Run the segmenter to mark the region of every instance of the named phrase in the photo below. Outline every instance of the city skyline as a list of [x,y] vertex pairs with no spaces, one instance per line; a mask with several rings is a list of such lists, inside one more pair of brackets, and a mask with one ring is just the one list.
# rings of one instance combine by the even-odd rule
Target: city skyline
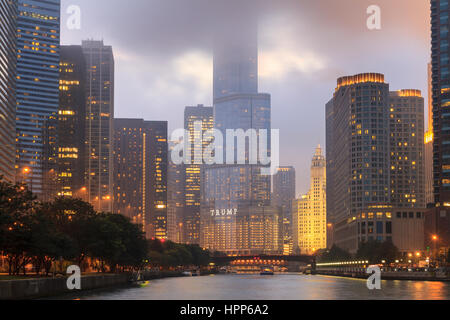
[[[0,0],[0,241],[0,299],[43,298],[69,293],[78,300],[79,290],[104,289],[80,294],[88,299],[112,296],[128,299],[264,299],[450,299],[450,0],[363,0],[154,0],[142,1],[80,0],[76,5],[66,0]],[[254,314],[253,306],[236,305]]]
[[[310,159],[306,155],[319,144],[325,145],[325,135],[322,129],[324,113],[322,106],[328,99],[326,92],[335,87],[335,79],[343,75],[364,72],[380,72],[390,79],[394,90],[405,88],[416,88],[426,93],[427,86],[426,75],[429,58],[429,4],[427,0],[413,1],[379,1],[383,14],[381,31],[369,31],[366,26],[366,10],[371,1],[359,1],[355,5],[346,0],[339,5],[322,1],[280,1],[278,5],[262,0],[260,10],[263,18],[259,36],[260,48],[259,56],[260,92],[271,92],[273,113],[272,118],[273,128],[281,128],[281,165],[291,165],[297,168],[297,196],[307,192],[309,178],[307,171]],[[169,132],[183,127],[183,118],[176,115],[182,113],[185,105],[212,105],[212,50],[204,27],[214,16],[205,1],[195,0],[189,8],[177,0],[165,1],[149,1],[150,10],[146,10],[147,4],[137,2],[130,11],[119,3],[104,4],[100,2],[78,1],[82,15],[81,30],[68,30],[65,26],[67,15],[62,14],[62,43],[73,44],[87,38],[103,39],[114,47],[118,72],[116,100],[116,116],[123,118],[135,117],[156,120],[169,120]],[[171,19],[171,25],[157,17],[143,26],[147,40],[143,43],[138,36],[142,33],[131,24],[119,31],[114,24],[119,11],[124,19],[132,15],[155,10],[162,16],[172,15],[174,6],[181,9],[184,16],[176,15],[176,19]],[[63,14],[71,2],[62,0]],[[389,54],[376,48],[390,46]],[[313,139],[298,139],[298,137],[309,136],[313,133]],[[100,16],[92,14],[102,7]],[[297,116],[285,118],[286,113]],[[325,25],[320,24],[320,20],[327,20]],[[192,18],[202,16],[193,23]],[[314,57],[321,58],[318,64]],[[138,90],[146,93],[137,95]],[[297,15],[303,18],[293,20]]]

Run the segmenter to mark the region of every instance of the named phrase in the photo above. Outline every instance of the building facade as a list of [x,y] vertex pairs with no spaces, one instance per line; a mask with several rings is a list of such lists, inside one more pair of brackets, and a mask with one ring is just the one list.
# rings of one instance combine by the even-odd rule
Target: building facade
[[97,211],[113,211],[113,140],[114,94],[114,58],[111,46],[105,46],[103,41],[88,40],[82,42],[82,48],[86,63],[86,121],[85,125],[86,135],[86,155],[85,159],[86,175],[87,200],[92,204]]
[[316,150],[315,154],[312,160],[311,171],[310,189],[308,193],[301,198],[293,201],[293,217],[292,217],[294,252],[298,253],[311,255],[321,249],[327,248],[327,226],[326,193],[326,161],[320,146]]
[[395,207],[400,208],[426,208],[425,193],[425,153],[423,136],[424,130],[424,101],[419,90],[400,90],[395,92],[391,92],[389,97],[390,109],[389,129],[390,131],[390,163],[391,195],[390,204]]
[[60,74],[60,101],[58,113],[58,155],[57,164],[58,186],[58,196],[74,197],[87,200],[87,189],[85,185],[85,146],[86,100],[86,92],[85,88],[86,80],[86,65],[81,46],[62,46],[61,51]]
[[[422,233],[402,231],[408,230],[409,220],[403,220],[403,212],[407,212],[406,216],[414,218],[413,230],[423,230],[425,205],[425,156],[423,135],[424,131],[424,101],[419,90],[412,89],[389,92],[389,84],[385,83],[383,74],[362,74],[356,76],[340,78],[333,99],[327,104],[327,154],[328,158],[327,177],[327,207],[329,218],[328,228],[333,231],[332,243],[353,253],[357,251],[361,242],[370,241],[392,241],[400,248],[423,250],[423,242]],[[401,217],[395,224],[399,227],[394,230],[391,223],[395,212],[401,212]]]
[[427,113],[428,117],[427,122],[427,126],[424,138],[425,160],[425,202],[427,206],[434,204],[434,190],[433,183],[434,185],[433,172],[433,136],[434,138],[433,129],[433,107],[432,84],[432,66],[430,62],[428,65],[428,104]]
[[283,253],[287,255],[292,254],[293,246],[292,232],[293,204],[293,200],[295,200],[296,194],[296,175],[294,167],[279,167],[273,178],[273,182],[272,205],[281,208],[282,212],[282,225],[283,249]]
[[433,114],[433,165],[434,187],[434,201],[435,207],[427,212],[426,219],[426,240],[427,244],[435,246],[444,250],[450,248],[450,210],[448,209],[450,205],[450,35],[449,31],[450,27],[450,6],[448,0],[431,0],[431,26],[432,48],[432,92]]
[[[213,107],[208,107],[201,105],[194,107],[186,107],[184,115],[184,128],[189,134],[188,138],[191,152],[191,164],[185,164],[184,168],[185,176],[185,192],[184,211],[183,218],[184,242],[188,244],[200,244],[200,221],[201,185],[203,180],[204,168],[203,161],[196,163],[195,158],[195,154],[203,154],[203,152],[210,142],[206,139],[202,139],[203,135],[208,131],[212,130],[214,125],[214,116]],[[199,127],[195,128],[197,124]]]
[[3,45],[0,48],[0,129],[0,175],[6,181],[13,183],[15,182],[15,169],[16,147],[15,148],[16,128],[16,67],[17,58],[16,51],[17,10],[17,0],[0,0],[0,15],[2,18],[0,22],[0,41]]
[[[257,23],[249,19],[239,34],[230,34],[227,26],[217,31],[214,53],[214,128],[222,133],[224,145],[229,144],[235,148],[222,149],[224,164],[208,165],[205,169],[205,176],[201,207],[201,246],[208,249],[222,251],[230,254],[245,253],[277,252],[281,250],[280,216],[278,208],[270,206],[271,177],[262,173],[263,166],[250,163],[250,150],[252,143],[244,143],[246,148],[241,155],[235,143],[236,137],[226,139],[228,130],[247,132],[251,130],[266,130],[270,133],[271,125],[271,95],[258,93],[258,60]],[[267,139],[266,151],[270,155],[270,139]],[[243,158],[244,162],[238,163],[238,158]],[[234,159],[234,164],[224,160]]]
[[358,243],[356,236],[348,222],[349,218],[355,217],[358,212],[368,207],[388,205],[390,201],[389,158],[389,85],[385,83],[383,75],[370,73],[340,78],[333,98],[327,105],[327,158],[328,162],[327,173],[327,207],[329,222],[333,224],[334,235],[333,240],[335,245],[348,250],[357,251]]
[[[184,225],[185,191],[185,164],[175,164],[169,156],[168,171],[168,182],[167,186],[168,190],[168,205],[167,214],[168,236],[168,240],[178,243],[184,243],[185,232]],[[169,155],[175,146],[182,141],[169,141]]]
[[60,0],[18,0],[17,36],[17,98],[16,121],[16,180],[27,184],[32,192],[45,201],[56,195],[56,134],[57,116],[59,104],[60,25]]
[[142,225],[147,238],[167,239],[167,181],[168,157],[167,122],[157,121],[146,121],[139,119],[114,119],[114,126],[114,208],[115,212],[127,216],[136,223]]

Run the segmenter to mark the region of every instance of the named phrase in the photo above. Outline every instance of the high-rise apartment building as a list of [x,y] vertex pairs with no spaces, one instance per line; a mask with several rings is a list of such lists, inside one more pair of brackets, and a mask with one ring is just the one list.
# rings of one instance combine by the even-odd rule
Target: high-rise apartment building
[[450,248],[450,210],[447,209],[450,205],[450,32],[450,5],[448,0],[431,0],[431,26],[432,48],[432,92],[433,114],[433,163],[434,185],[434,200],[435,208],[427,212],[426,218],[425,239],[428,247]]
[[2,18],[0,21],[0,42],[2,45],[0,48],[0,139],[0,174],[7,182],[15,182],[15,162],[16,148],[15,144],[16,132],[15,118],[16,110],[16,56],[17,4],[17,0],[0,0],[0,15]]
[[81,46],[62,46],[61,51],[60,74],[60,101],[58,115],[58,158],[57,163],[58,185],[58,196],[74,197],[86,200],[87,194],[87,189],[85,185],[85,146],[86,100],[86,92],[85,88],[86,80],[86,65]]
[[[247,147],[243,154],[238,154],[238,148],[223,149],[224,160],[235,159],[234,163],[208,165],[205,169],[205,180],[202,197],[201,220],[201,245],[206,248],[229,253],[263,253],[280,251],[280,217],[277,207],[270,207],[271,177],[261,174],[262,165],[250,164],[250,148],[255,147],[252,143],[244,143]],[[266,130],[270,134],[271,124],[271,95],[258,93],[258,62],[257,23],[248,18],[239,33],[231,34],[226,26],[222,30],[217,31],[214,52],[214,128],[220,131],[224,138],[224,145],[237,141],[235,137],[227,141],[227,130],[241,130],[245,133],[249,130]],[[245,164],[238,164],[238,157],[245,159]],[[270,137],[266,149],[270,155]]]
[[403,252],[423,249],[423,243],[420,239],[423,232],[425,196],[424,147],[422,138],[424,133],[424,101],[419,90],[401,90],[397,92],[389,92],[389,84],[385,83],[383,74],[362,74],[356,76],[340,78],[333,98],[327,105],[327,205],[328,217],[333,236],[333,244],[355,253],[361,242],[372,241],[391,241]]
[[352,220],[362,209],[383,205],[388,205],[390,201],[389,160],[389,85],[385,83],[383,75],[370,73],[340,78],[332,100],[327,105],[327,155],[327,206],[329,221],[333,224],[334,232],[334,244],[340,247],[354,251],[358,248],[357,225]]
[[103,41],[88,40],[82,42],[82,48],[86,63],[86,121],[85,125],[86,135],[86,155],[85,159],[86,175],[87,200],[99,211],[112,211],[113,207],[113,141],[114,93],[114,59],[112,47],[104,45]]
[[281,208],[282,212],[282,226],[283,248],[283,253],[287,255],[292,253],[293,246],[292,233],[292,228],[293,200],[295,200],[296,194],[296,175],[294,167],[279,167],[273,178],[273,182],[272,205]]
[[60,0],[18,0],[17,39],[17,86],[16,95],[17,99],[16,120],[16,175],[17,181],[27,183],[31,191],[42,199],[47,200],[56,195],[56,133],[57,117],[59,102],[60,22]]
[[167,122],[159,121],[146,121],[139,119],[114,119],[114,142],[115,146],[114,153],[114,211],[129,217],[135,222],[142,225],[148,238],[167,239],[167,173],[168,163]]
[[316,150],[312,160],[311,169],[310,191],[301,198],[293,201],[293,232],[294,252],[298,253],[311,255],[321,249],[327,248],[327,224],[326,201],[326,161],[320,146]]
[[419,90],[400,90],[395,92],[391,92],[389,97],[390,109],[389,129],[390,131],[390,163],[391,197],[390,204],[396,208],[426,208],[425,193],[425,155],[423,135],[424,133],[424,101]]
[[213,107],[208,107],[201,105],[194,107],[186,107],[184,115],[184,125],[185,129],[189,134],[189,141],[191,153],[192,164],[185,164],[185,199],[183,219],[184,242],[188,244],[200,244],[200,215],[201,193],[201,184],[203,180],[204,168],[203,164],[195,163],[195,154],[203,154],[203,152],[210,142],[206,139],[201,138],[206,132],[213,129],[214,121]]

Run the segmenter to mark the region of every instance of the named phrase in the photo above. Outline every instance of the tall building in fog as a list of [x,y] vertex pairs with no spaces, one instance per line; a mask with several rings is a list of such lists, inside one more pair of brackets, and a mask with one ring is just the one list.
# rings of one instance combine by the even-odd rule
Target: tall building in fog
[[105,46],[102,41],[87,40],[82,42],[82,48],[86,63],[86,122],[85,126],[86,134],[86,160],[85,158],[86,174],[87,200],[99,211],[112,211],[113,207],[113,141],[114,93],[114,58],[111,46]]
[[46,200],[54,196],[56,177],[56,127],[59,102],[60,24],[60,0],[18,0],[17,39],[17,88],[16,131],[17,135],[16,146],[16,175],[17,181],[27,183],[32,192],[42,199]]
[[294,252],[304,254],[314,254],[318,250],[327,248],[327,224],[326,201],[326,161],[320,146],[316,149],[311,166],[310,191],[299,199],[293,201],[293,216],[292,220]]
[[426,219],[426,234],[425,239],[428,246],[450,247],[450,210],[446,209],[450,206],[450,45],[450,35],[449,31],[450,25],[449,17],[450,13],[450,6],[448,0],[431,0],[431,25],[432,47],[432,92],[433,114],[433,147],[434,197],[435,209],[428,211]]
[[292,228],[293,200],[295,200],[296,194],[296,175],[294,167],[279,167],[273,178],[273,182],[272,205],[281,208],[282,212],[282,225],[283,249],[283,254],[291,254],[293,246],[292,235]]
[[60,74],[60,100],[58,114],[58,155],[57,164],[58,186],[58,195],[79,198],[86,200],[87,194],[87,190],[85,186],[85,138],[86,108],[86,92],[85,88],[86,80],[86,65],[81,46],[62,46],[61,51]]
[[[188,244],[200,244],[200,214],[201,192],[201,184],[203,180],[204,169],[204,165],[195,163],[195,161],[191,164],[185,164],[185,188],[184,195],[185,195],[183,220],[184,242]],[[196,153],[203,154],[204,149],[206,148],[210,141],[201,138],[208,130],[212,130],[214,124],[213,107],[206,107],[202,105],[194,107],[186,107],[184,115],[184,128],[189,134],[189,143],[191,147],[191,159],[194,159]],[[199,127],[195,128],[197,124]]]
[[425,192],[424,187],[424,147],[422,138],[424,132],[423,99],[419,90],[401,90],[397,92],[389,92],[389,87],[382,74],[361,74],[359,75],[340,78],[333,98],[327,105],[327,203],[328,219],[333,231],[332,239],[334,244],[353,253],[357,251],[360,243],[370,241],[391,241],[403,252],[423,250],[423,237]]
[[432,66],[430,62],[428,65],[428,104],[427,113],[428,117],[427,126],[424,138],[425,160],[425,201],[426,205],[434,204],[434,190],[433,183],[434,185],[433,172],[433,136],[434,138],[433,129],[433,107],[432,84]]
[[168,162],[167,122],[159,121],[146,121],[139,119],[114,119],[114,212],[130,217],[134,222],[142,225],[148,238],[167,239],[167,170]]
[[0,15],[2,18],[0,21],[0,41],[3,45],[0,48],[0,82],[0,174],[7,182],[15,182],[15,157],[16,153],[15,140],[16,124],[15,126],[16,102],[16,55],[17,5],[17,0],[0,0]]
[[426,208],[425,193],[425,155],[423,135],[424,131],[424,101],[419,90],[400,90],[395,92],[391,92],[389,97],[390,109],[389,129],[390,131],[390,152],[391,206],[399,208]]
[[[206,248],[229,253],[249,253],[278,252],[280,248],[280,233],[279,222],[280,216],[276,207],[270,207],[271,177],[260,174],[262,166],[249,164],[248,147],[245,156],[246,164],[206,166],[201,211],[201,245]],[[222,132],[225,144],[233,141],[226,141],[226,130],[234,130],[265,129],[271,131],[271,95],[258,93],[258,60],[257,23],[248,18],[238,33],[231,33],[227,27],[216,31],[214,55],[214,128]],[[224,159],[229,158],[237,159],[237,149],[233,148],[233,155],[227,155],[224,149]],[[270,138],[267,149],[270,154]]]

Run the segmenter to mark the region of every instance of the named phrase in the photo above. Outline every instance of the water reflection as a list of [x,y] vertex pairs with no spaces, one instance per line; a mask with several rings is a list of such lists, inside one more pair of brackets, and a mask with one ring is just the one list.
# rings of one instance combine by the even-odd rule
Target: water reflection
[[419,299],[450,300],[450,283],[436,282],[390,281],[382,281],[382,290],[369,291],[365,280],[319,276],[308,276],[291,274],[267,277],[256,275],[221,275],[202,277],[173,278],[150,281],[138,286],[113,290],[82,294],[63,297],[63,299],[80,299],[95,300],[100,299],[111,300],[328,300],[393,299],[404,300]]

